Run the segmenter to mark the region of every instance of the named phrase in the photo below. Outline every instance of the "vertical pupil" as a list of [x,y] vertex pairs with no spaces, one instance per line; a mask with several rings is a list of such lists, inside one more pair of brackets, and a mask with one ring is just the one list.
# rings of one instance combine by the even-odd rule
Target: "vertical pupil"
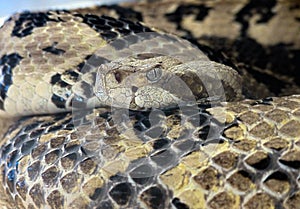
[[155,70],[154,68],[153,73],[153,77],[156,78],[157,78],[156,68]]

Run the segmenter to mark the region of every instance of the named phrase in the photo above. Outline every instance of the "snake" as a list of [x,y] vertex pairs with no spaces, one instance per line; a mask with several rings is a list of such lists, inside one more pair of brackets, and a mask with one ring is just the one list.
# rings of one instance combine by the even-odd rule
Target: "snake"
[[1,208],[49,208],[53,209],[72,208],[158,208],[195,209],[244,208],[275,209],[280,208],[295,209],[300,207],[300,82],[298,77],[300,48],[299,2],[279,0],[261,1],[252,0],[230,1],[163,0],[159,1],[143,1],[68,10],[30,11],[12,15],[0,29],[0,131],[1,145],[0,154],[1,176],[0,202]]

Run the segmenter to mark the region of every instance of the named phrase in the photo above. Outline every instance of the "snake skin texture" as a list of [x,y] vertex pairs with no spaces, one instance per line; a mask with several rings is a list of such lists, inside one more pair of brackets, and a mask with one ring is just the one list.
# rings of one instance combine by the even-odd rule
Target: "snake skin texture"
[[[66,11],[26,12],[13,15],[0,29],[0,146],[1,187],[0,207],[27,209],[99,208],[198,209],[240,208],[251,209],[300,209],[300,82],[297,73],[300,57],[300,5],[298,1],[264,1],[246,0],[238,2],[227,1],[163,0],[159,1],[146,1]],[[222,87],[224,96],[221,101],[209,100],[209,96]],[[197,103],[181,103],[188,95],[189,91]],[[218,73],[220,82],[212,81],[209,72]],[[159,83],[159,77],[171,82]],[[152,85],[148,88],[144,87],[150,80]],[[174,79],[173,74],[185,84]],[[214,82],[213,86],[204,83]]]

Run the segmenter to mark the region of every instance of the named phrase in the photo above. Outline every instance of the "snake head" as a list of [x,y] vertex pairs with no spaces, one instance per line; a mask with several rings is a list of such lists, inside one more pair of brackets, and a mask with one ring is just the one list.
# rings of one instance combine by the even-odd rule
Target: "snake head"
[[101,65],[98,70],[96,80],[95,93],[102,104],[125,108],[134,109],[162,108],[185,103],[196,103],[211,100],[216,100],[224,99],[229,96],[234,96],[235,98],[241,94],[240,89],[240,84],[239,75],[231,68],[221,64],[209,61],[194,61],[183,63],[175,57],[152,53],[146,53],[119,59],[110,63]]

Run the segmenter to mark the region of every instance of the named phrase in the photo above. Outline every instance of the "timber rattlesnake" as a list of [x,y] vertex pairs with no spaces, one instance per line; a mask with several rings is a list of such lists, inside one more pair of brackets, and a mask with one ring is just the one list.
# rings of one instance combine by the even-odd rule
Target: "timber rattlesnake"
[[[224,208],[297,208],[300,204],[300,99],[299,95],[268,98],[257,100],[244,100],[244,97],[282,96],[299,93],[299,79],[296,75],[299,64],[299,3],[295,1],[263,1],[219,2],[184,0],[178,1],[167,0],[88,8],[75,11],[24,12],[11,17],[0,30],[0,113],[4,116],[30,115],[20,119],[2,119],[1,174],[5,193],[9,195],[2,198],[3,207],[14,208]],[[215,93],[215,89],[222,89],[228,103],[219,103],[220,97],[206,98]],[[84,109],[93,106],[100,100],[108,102],[111,107]],[[181,103],[185,98],[200,100],[200,105]],[[203,74],[201,70],[208,69],[221,76],[216,78]],[[192,42],[194,45],[173,35],[154,30],[152,26],[177,35]],[[141,112],[140,107],[148,107],[148,101],[156,107],[165,107]],[[134,21],[144,21],[145,25]],[[242,79],[243,87],[237,79]],[[63,113],[68,108],[71,113]],[[128,47],[131,54],[127,57]],[[44,115],[32,116],[38,113]]]

